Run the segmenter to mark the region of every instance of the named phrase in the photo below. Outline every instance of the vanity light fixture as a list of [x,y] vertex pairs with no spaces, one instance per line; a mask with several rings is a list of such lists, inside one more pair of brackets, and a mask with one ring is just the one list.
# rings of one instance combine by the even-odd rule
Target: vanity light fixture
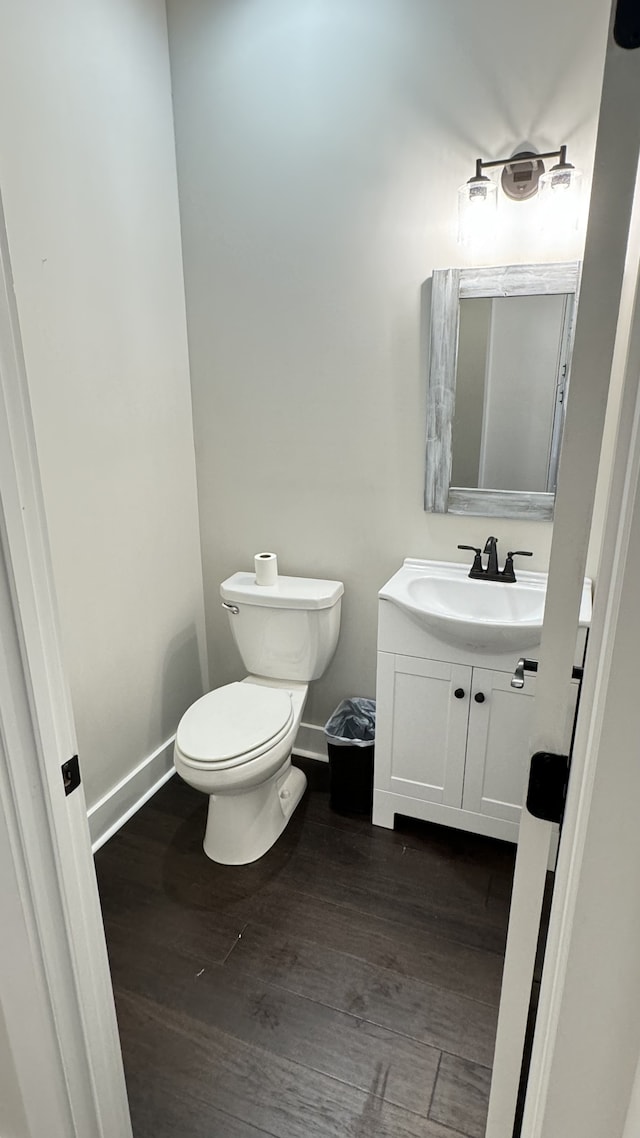
[[[485,238],[494,228],[497,203],[497,183],[484,174],[482,170],[502,167],[501,184],[505,195],[513,201],[527,201],[539,192],[542,216],[547,219],[561,220],[564,228],[573,228],[577,223],[577,200],[583,175],[566,158],[567,145],[563,145],[556,151],[539,154],[528,151],[521,151],[507,158],[492,161],[476,160],[475,175],[458,189],[458,239],[461,244],[467,244],[481,233]],[[543,159],[557,158],[558,162],[546,173]]]

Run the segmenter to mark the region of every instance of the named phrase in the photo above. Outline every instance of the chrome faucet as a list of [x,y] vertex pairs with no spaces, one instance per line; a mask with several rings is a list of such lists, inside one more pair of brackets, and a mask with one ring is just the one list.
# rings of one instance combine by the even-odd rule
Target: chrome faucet
[[[499,570],[498,563],[497,543],[498,539],[494,536],[488,536],[482,552],[480,548],[467,545],[458,545],[458,549],[469,550],[474,553],[474,561],[468,576],[473,579],[481,579],[489,581],[500,581],[506,583],[515,583],[516,579],[513,566],[513,557],[518,556],[532,556],[531,551],[508,551],[503,570]],[[482,558],[483,554],[487,556],[487,566],[483,567]]]

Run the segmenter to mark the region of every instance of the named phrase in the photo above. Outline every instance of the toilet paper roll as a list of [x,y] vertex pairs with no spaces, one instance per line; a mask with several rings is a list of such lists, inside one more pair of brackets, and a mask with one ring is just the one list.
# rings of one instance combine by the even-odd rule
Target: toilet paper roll
[[277,584],[278,575],[277,558],[276,554],[267,552],[256,554],[254,559],[255,565],[255,573],[256,585],[263,586],[272,586]]

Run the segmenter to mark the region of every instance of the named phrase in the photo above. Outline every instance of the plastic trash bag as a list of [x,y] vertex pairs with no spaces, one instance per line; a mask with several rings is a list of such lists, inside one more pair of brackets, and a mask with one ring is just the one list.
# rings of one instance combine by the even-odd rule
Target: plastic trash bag
[[376,700],[357,697],[343,700],[335,710],[325,725],[324,732],[329,742],[336,746],[349,746],[364,747],[371,746],[374,742],[375,736]]

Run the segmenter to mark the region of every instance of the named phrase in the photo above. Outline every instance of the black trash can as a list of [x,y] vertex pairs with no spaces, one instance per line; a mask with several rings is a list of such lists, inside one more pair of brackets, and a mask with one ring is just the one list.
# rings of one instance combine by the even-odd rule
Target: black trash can
[[330,806],[335,812],[347,814],[355,813],[371,815],[373,802],[373,779],[376,700],[361,698],[344,699],[336,709],[325,726],[330,769]]

